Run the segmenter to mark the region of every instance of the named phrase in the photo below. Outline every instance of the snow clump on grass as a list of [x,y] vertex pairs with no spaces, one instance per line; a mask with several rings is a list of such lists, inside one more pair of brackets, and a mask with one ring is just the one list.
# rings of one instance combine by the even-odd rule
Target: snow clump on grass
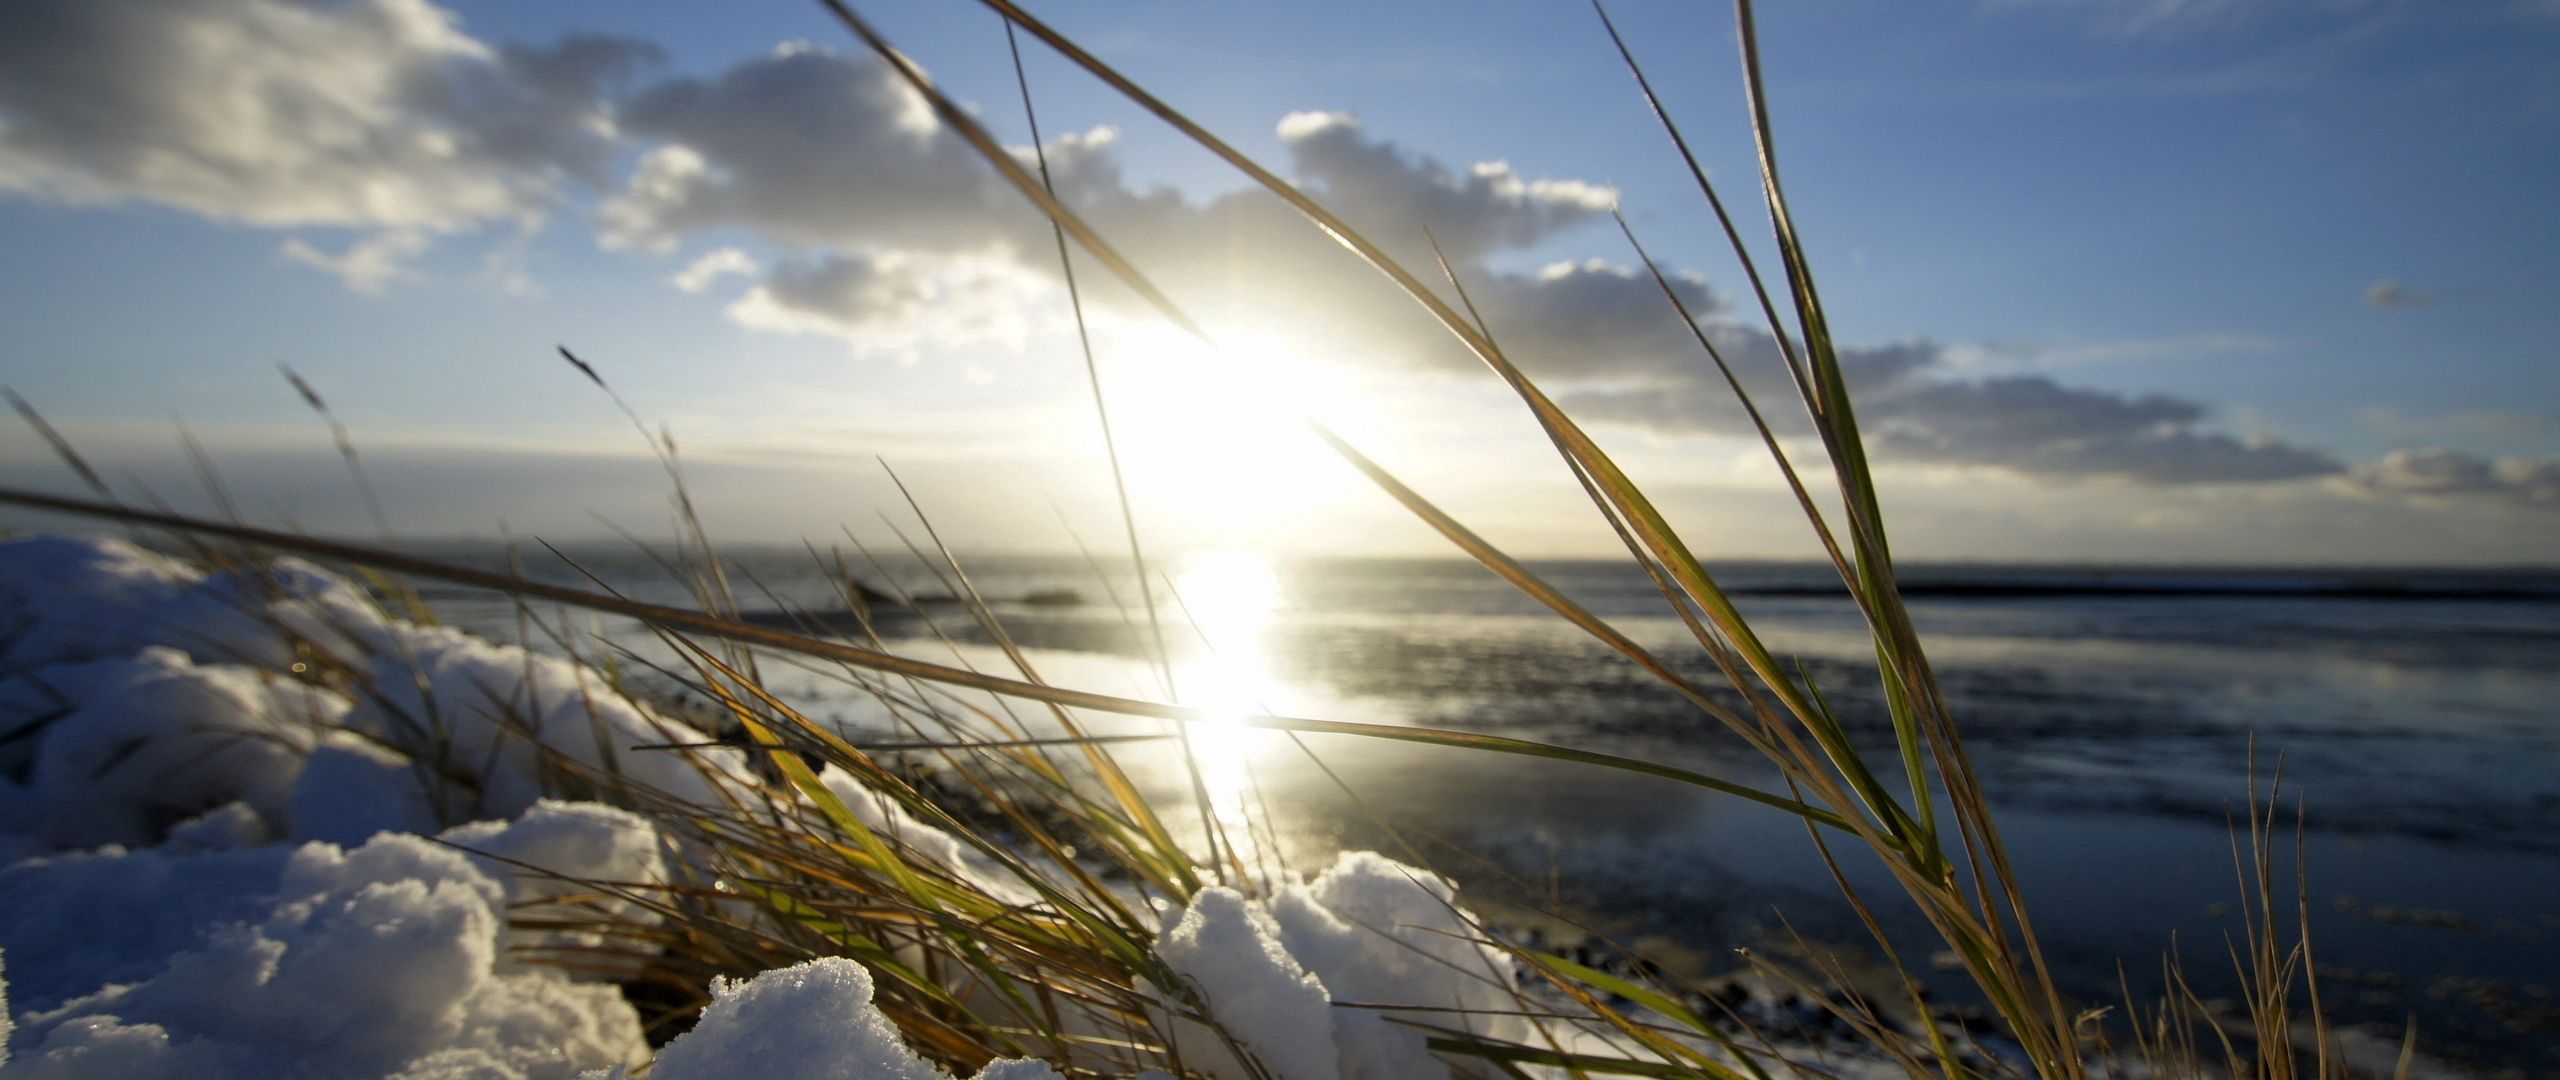
[[[467,1061],[484,1077],[566,1077],[596,1065],[639,1060],[647,1055],[635,1012],[614,987],[502,962],[509,949],[524,945],[504,923],[506,905],[528,886],[492,877],[463,852],[411,835],[385,834],[353,850],[323,843],[180,855],[114,849],[23,861],[0,871],[0,945],[8,955],[20,1028],[12,1077],[328,1077],[448,1075]],[[483,839],[525,846],[537,839],[506,836],[506,825]]]
[[[870,973],[856,962],[840,958],[821,958],[760,974],[749,980],[716,980],[712,986],[713,1001],[694,1030],[670,1042],[659,1054],[650,1075],[655,1080],[720,1080],[743,1076],[791,1077],[795,1080],[943,1080],[948,1074],[915,1054],[885,1016],[872,1004],[874,985]],[[990,1063],[975,1080],[1058,1080],[1056,1071],[1037,1061],[1015,1060]]]

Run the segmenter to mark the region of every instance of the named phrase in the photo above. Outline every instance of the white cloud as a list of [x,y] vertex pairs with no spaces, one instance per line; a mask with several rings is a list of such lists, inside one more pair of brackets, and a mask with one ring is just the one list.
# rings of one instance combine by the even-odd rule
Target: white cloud
[[753,275],[760,271],[761,265],[745,252],[733,247],[723,247],[697,258],[670,280],[676,287],[687,293],[702,293],[721,279],[733,275]]
[[612,127],[600,88],[651,52],[645,46],[599,38],[572,39],[550,49],[493,48],[463,33],[448,13],[424,0],[368,0],[329,6],[275,0],[17,0],[0,11],[0,189],[75,203],[157,202],[213,218],[276,227],[318,226],[443,232],[534,212],[572,177],[599,177],[612,150]]
[[1276,125],[1276,134],[1285,141],[1295,141],[1317,135],[1329,128],[1341,125],[1357,126],[1356,120],[1348,114],[1323,111],[1297,111],[1285,115]]
[[279,248],[279,253],[289,260],[316,268],[337,278],[351,291],[369,295],[380,293],[389,283],[409,275],[408,264],[428,248],[428,237],[414,229],[392,229],[356,240],[338,255],[327,254],[298,238],[287,238]]
[[[1006,261],[1044,281],[1056,272],[1050,233],[1039,213],[937,123],[920,126],[912,95],[877,63],[800,46],[757,57],[707,77],[673,80],[636,95],[621,114],[629,133],[654,145],[600,213],[609,245],[669,250],[690,236],[740,228],[780,246],[854,260],[959,256]],[[1493,253],[1533,245],[1606,214],[1613,192],[1582,180],[1525,178],[1501,162],[1457,170],[1367,133],[1345,113],[1296,113],[1279,122],[1291,170],[1307,190],[1414,266],[1431,265],[1424,230],[1437,239],[1492,315],[1517,328],[1505,345],[1564,364],[1606,369],[1679,345],[1683,332],[1649,279],[1593,269],[1542,278],[1493,271],[1483,261]],[[1474,363],[1447,334],[1333,242],[1267,193],[1249,190],[1202,200],[1130,182],[1116,158],[1116,132],[1101,128],[1056,139],[1045,150],[1059,193],[1199,320],[1232,335],[1294,339],[1301,349],[1355,365],[1454,370]],[[776,277],[738,312],[754,326],[806,332],[811,317],[842,327],[842,305],[783,304],[790,285]],[[925,339],[929,333],[890,331],[876,303],[864,303],[859,321],[864,339]],[[1098,305],[1133,311],[1134,297],[1099,274],[1086,277]],[[1702,285],[1683,280],[1685,296],[1705,311],[1715,302]]]
[[[675,82],[640,96],[626,113],[632,131],[663,141],[607,213],[622,242],[670,243],[690,233],[743,226],[781,243],[847,253],[786,262],[730,309],[737,321],[760,329],[838,336],[864,350],[908,350],[935,340],[1020,340],[1019,310],[1034,296],[1052,295],[1046,228],[959,140],[917,131],[906,103],[875,65],[808,48],[757,58],[710,79]],[[1446,253],[1507,354],[1591,416],[1670,433],[1744,434],[1743,418],[1650,276],[1600,260],[1557,263],[1529,273],[1493,269],[1489,256],[1531,247],[1607,213],[1615,193],[1581,180],[1527,179],[1499,160],[1457,170],[1368,133],[1347,113],[1295,112],[1276,125],[1300,187],[1413,266],[1431,266],[1424,230]],[[1060,194],[1204,323],[1234,336],[1281,341],[1340,366],[1459,372],[1480,366],[1412,304],[1274,198],[1250,191],[1199,201],[1127,182],[1105,131],[1049,147]],[[2268,481],[2332,475],[2343,467],[2325,453],[2268,438],[2243,439],[2203,428],[2208,409],[2185,399],[2074,388],[2040,376],[1956,379],[1934,344],[1915,342],[1846,352],[1878,447],[1901,461],[2004,469],[2037,476],[2109,476],[2160,484]],[[1784,370],[1767,335],[1719,323],[1709,328],[1758,396],[1787,416]],[[1723,304],[1696,276],[1680,274],[1672,284],[1695,316],[1713,315]],[[1096,297],[1126,310],[1130,299],[1109,282],[1095,281]]]

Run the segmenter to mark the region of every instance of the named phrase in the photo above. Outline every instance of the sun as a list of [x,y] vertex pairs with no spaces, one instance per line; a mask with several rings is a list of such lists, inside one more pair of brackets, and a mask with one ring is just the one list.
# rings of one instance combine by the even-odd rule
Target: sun
[[1249,529],[1284,525],[1318,512],[1356,491],[1356,474],[1316,438],[1300,419],[1310,386],[1331,382],[1330,374],[1262,339],[1233,342],[1220,352],[1168,327],[1148,326],[1114,333],[1105,393],[1133,500],[1157,512],[1202,525]]

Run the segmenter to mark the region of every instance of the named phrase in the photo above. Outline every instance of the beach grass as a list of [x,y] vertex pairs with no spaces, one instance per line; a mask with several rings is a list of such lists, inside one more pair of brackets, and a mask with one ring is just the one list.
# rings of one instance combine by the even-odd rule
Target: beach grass
[[[1012,639],[930,524],[912,553],[938,568],[1010,670],[896,654],[869,624],[856,640],[742,619],[737,589],[692,501],[676,444],[623,402],[594,363],[561,353],[630,417],[676,491],[680,541],[664,563],[693,586],[689,610],[425,560],[380,543],[334,541],[113,503],[6,492],[14,504],[114,518],[191,538],[311,555],[377,571],[385,595],[423,613],[406,580],[432,579],[629,617],[648,627],[672,658],[582,657],[610,685],[680,687],[767,766],[755,784],[719,773],[721,804],[674,801],[602,770],[560,784],[645,811],[707,858],[674,884],[590,883],[665,917],[656,928],[600,928],[656,957],[640,976],[665,1025],[681,1026],[713,975],[745,975],[820,955],[853,955],[878,976],[880,1006],[923,1054],[962,1070],[1008,1056],[1042,1057],[1077,1075],[1185,1074],[1211,1058],[1256,1077],[1270,1072],[1158,950],[1162,914],[1217,886],[1252,893],[1279,878],[1224,832],[1194,765],[1190,805],[1161,805],[1143,792],[1091,716],[1152,718],[1187,749],[1191,726],[1220,721],[1288,733],[1388,740],[1659,778],[1776,809],[1797,819],[1893,974],[1890,1002],[1841,993],[1839,972],[1768,965],[1763,973],[1824,1003],[1873,1060],[1914,1077],[2156,1075],[2338,1076],[2348,1069],[2321,1012],[2298,883],[2277,880],[2281,788],[2252,793],[2235,845],[2246,926],[2230,956],[2247,988],[2244,1024],[2224,1021],[2169,967],[2165,1002],[2118,1002],[2119,1016],[2068,997],[2051,970],[1992,807],[1898,588],[1886,514],[1807,250],[1787,201],[1752,2],[1733,5],[1759,192],[1777,265],[1768,268],[1604,8],[1594,18],[1711,210],[1785,365],[1792,402],[1759,401],[1703,331],[1697,360],[1722,374],[1865,625],[1893,739],[1863,745],[1806,674],[1763,639],[1662,509],[1592,436],[1507,355],[1449,262],[1418,267],[1011,0],[981,0],[1004,24],[1019,76],[1019,34],[1046,48],[1289,205],[1434,319],[1519,399],[1588,500],[1687,629],[1694,658],[1649,650],[1312,417],[1316,437],[1459,552],[1696,707],[1700,725],[1736,736],[1775,772],[1773,787],[1596,750],[1451,729],[1222,712],[1051,684]],[[1507,991],[1535,1038],[1494,1038],[1462,1018],[1414,1019],[1442,1059],[1482,1075],[1766,1076],[1810,1067],[1786,1055],[1787,1036],[1693,1004],[1680,988],[1535,949],[1469,919],[1528,979]],[[1079,260],[1121,283],[1163,322],[1217,349],[1217,338],[1051,187],[1044,158],[1027,165],[847,2],[820,2],[1051,223],[1082,331]],[[810,664],[880,700],[940,771],[931,785],[768,691],[759,665]],[[1918,956],[1884,930],[1883,908],[1918,913],[1996,1018],[2005,1053],[1932,1022]],[[1155,657],[1163,664],[1165,634],[1109,425],[1108,395],[1080,332]],[[307,382],[287,375],[332,431],[379,522],[353,443]],[[1684,324],[1698,323],[1623,216],[1623,237]],[[1852,885],[1850,860],[1883,868],[1895,887],[1885,896]],[[1783,406],[1810,421],[1811,441],[1780,437],[1768,416]],[[923,851],[899,823],[921,823],[959,848]],[[1168,820],[1197,813],[1200,844],[1186,846]],[[1701,657],[1721,678],[1710,685],[1685,674]]]

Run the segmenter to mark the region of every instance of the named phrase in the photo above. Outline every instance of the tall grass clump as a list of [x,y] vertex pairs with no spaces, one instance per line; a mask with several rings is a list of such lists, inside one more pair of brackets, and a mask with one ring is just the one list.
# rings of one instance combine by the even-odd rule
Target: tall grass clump
[[[395,551],[86,501],[11,493],[8,501],[219,537],[639,619],[674,661],[621,657],[616,668],[707,702],[708,720],[764,763],[751,778],[724,772],[715,805],[597,781],[591,787],[654,814],[702,855],[693,878],[624,892],[669,917],[647,936],[671,1023],[699,1004],[703,981],[827,954],[854,955],[878,975],[880,1005],[921,1052],[962,1069],[1002,1056],[1040,1056],[1077,1075],[1185,1074],[1214,1058],[1256,1076],[1266,1071],[1156,950],[1162,915],[1219,883],[1251,893],[1276,879],[1241,856],[1199,794],[1204,849],[1181,844],[1166,818],[1193,809],[1152,804],[1114,751],[1130,734],[1096,734],[1094,715],[1170,720],[1167,738],[1226,713],[1052,685],[1004,632],[937,537],[918,543],[1007,661],[1003,672],[893,653],[867,620],[869,597],[845,598],[866,632],[851,641],[742,619],[731,582],[684,490],[675,444],[615,398],[676,483],[684,544],[668,563],[698,585],[694,610],[431,562]],[[1727,382],[1867,629],[1892,741],[1863,746],[1807,675],[1768,645],[1662,510],[1600,444],[1509,357],[1448,262],[1416,266],[1011,0],[978,0],[1002,20],[1020,72],[1018,35],[1050,50],[1287,204],[1429,315],[1519,399],[1599,517],[1648,576],[1717,680],[1693,679],[1694,659],[1646,649],[1313,418],[1319,440],[1459,551],[1653,678],[1775,769],[1771,788],[1587,749],[1460,731],[1253,714],[1246,727],[1426,744],[1660,777],[1778,809],[1798,821],[1895,973],[1899,1003],[1830,996],[1837,1017],[1880,1062],[1916,1077],[2139,1072],[2172,1075],[2339,1076],[2292,911],[2274,874],[2277,800],[2252,796],[2245,831],[2246,939],[2232,950],[2249,992],[2247,1030],[2224,1030],[2174,972],[2172,997],[2111,1028],[2057,985],[1992,807],[1899,590],[1886,515],[1810,257],[1787,200],[1752,2],[1733,5],[1765,237],[1759,241],[1700,163],[1635,53],[1595,4],[1596,21],[1709,208],[1782,359],[1791,401],[1761,401],[1702,330],[1697,358]],[[1692,1006],[1669,988],[1518,946],[1475,926],[1526,981],[1508,992],[1535,1037],[1495,1039],[1463,1014],[1411,1018],[1442,1059],[1469,1073],[1726,1077],[1810,1068],[1781,1058],[1777,1038]],[[1078,261],[1114,278],[1166,324],[1217,348],[1215,337],[1049,185],[1045,160],[1021,161],[845,0],[820,3],[1050,222],[1083,330]],[[818,669],[879,699],[947,781],[927,787],[881,746],[859,746],[765,688],[758,662]],[[1980,995],[2012,1051],[1995,1052],[1931,1022],[1916,956],[1884,931],[1886,906],[1917,912]],[[1149,619],[1156,607],[1088,342],[1085,358]],[[1685,325],[1699,325],[1623,216],[1623,236]],[[1887,896],[1852,885],[1851,861],[1881,867],[1894,886]],[[1811,443],[1778,434],[1780,409],[1809,421]],[[1770,971],[1811,989],[1832,973]],[[594,366],[562,353],[609,395]],[[1907,1005],[1918,1030],[1885,1018]]]

